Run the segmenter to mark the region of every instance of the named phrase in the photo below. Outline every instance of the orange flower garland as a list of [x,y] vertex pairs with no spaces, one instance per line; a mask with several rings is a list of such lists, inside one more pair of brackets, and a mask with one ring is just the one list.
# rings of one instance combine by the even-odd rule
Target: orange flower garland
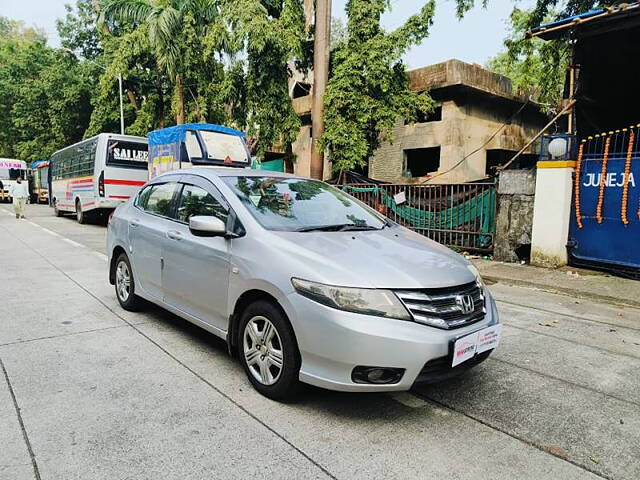
[[601,176],[600,180],[598,201],[596,209],[596,219],[599,224],[603,222],[602,211],[604,200],[604,195],[606,184],[607,168],[609,151],[611,139],[611,136],[607,136],[605,143],[604,152],[602,161]]
[[627,215],[629,181],[633,150],[635,135],[633,127],[630,132],[629,141],[624,171],[623,190],[622,194],[621,207],[621,219],[624,224],[628,226],[629,222]]
[[575,210],[576,220],[578,228],[583,228],[580,206],[580,200],[581,164],[583,156],[584,144],[585,140],[582,140],[579,149],[576,166],[574,185],[574,194]]

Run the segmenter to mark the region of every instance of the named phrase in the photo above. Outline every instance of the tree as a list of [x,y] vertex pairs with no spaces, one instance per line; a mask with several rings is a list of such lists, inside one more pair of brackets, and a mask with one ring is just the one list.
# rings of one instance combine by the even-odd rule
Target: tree
[[61,42],[62,47],[78,53],[82,58],[96,61],[102,55],[103,51],[96,24],[98,16],[93,4],[92,0],[76,0],[75,9],[69,4],[65,5],[66,14],[64,18],[56,20],[56,26]]
[[24,29],[21,24],[0,18],[0,156],[33,159],[47,158],[54,151],[80,139],[87,126],[90,109],[89,100],[91,89],[91,80],[84,65],[63,52],[49,48],[43,35],[32,29]]
[[293,142],[299,133],[300,121],[292,106],[288,86],[292,66],[303,69],[308,67],[309,50],[304,48],[309,44],[309,33],[305,29],[305,20],[302,0],[237,0],[226,3],[223,15],[232,33],[231,42],[246,55],[246,69],[243,92],[245,106],[246,126],[256,152],[261,155],[267,147],[276,145],[287,146]]
[[194,71],[188,68],[190,53],[194,53],[187,47],[195,40],[203,37],[208,27],[218,20],[219,5],[216,0],[104,0],[100,16],[100,23],[106,22],[112,31],[120,29],[126,31],[144,28],[158,66],[167,74],[174,84],[176,123],[181,124],[185,122],[185,90],[189,88],[185,83],[185,73]]
[[[504,42],[505,50],[489,60],[487,64],[487,68],[510,78],[517,93],[525,95],[532,95],[542,106],[544,110],[552,113],[556,111],[562,99],[566,70],[568,66],[570,57],[568,45],[565,41],[544,41],[538,38],[526,39],[525,34],[531,24],[533,11],[514,8],[510,16],[511,28],[509,35]],[[556,16],[555,12],[546,17],[549,21]]]
[[390,6],[388,0],[349,0],[347,4],[348,19],[346,40],[339,43],[333,55],[331,73],[325,100],[325,132],[321,140],[321,148],[330,152],[334,170],[341,171],[364,165],[379,145],[382,137],[392,141],[392,129],[399,118],[415,120],[419,111],[430,112],[434,107],[434,103],[427,93],[420,93],[410,90],[405,66],[401,58],[408,48],[426,38],[433,19],[435,0],[428,1],[417,14],[410,17],[404,25],[392,32],[385,32],[380,24],[380,17]]

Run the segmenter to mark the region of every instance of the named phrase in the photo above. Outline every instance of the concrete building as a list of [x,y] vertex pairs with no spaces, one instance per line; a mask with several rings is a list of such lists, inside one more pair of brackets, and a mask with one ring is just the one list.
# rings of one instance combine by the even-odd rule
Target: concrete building
[[[422,115],[417,124],[408,124],[403,120],[398,121],[393,133],[393,142],[384,142],[369,162],[367,175],[375,179],[390,182],[424,182],[431,176],[439,174],[432,182],[447,183],[460,183],[482,179],[496,171],[495,167],[504,163],[546,124],[548,118],[541,113],[538,105],[514,94],[510,80],[476,65],[467,64],[458,60],[449,61],[409,71],[410,87],[417,91],[428,91],[437,103],[435,111],[428,115]],[[296,157],[294,172],[308,176],[311,142],[310,108],[312,87],[307,78],[294,78],[291,87],[294,108],[303,120],[303,127],[292,149]],[[529,151],[519,159],[520,166],[534,166],[536,158],[533,151]],[[510,123],[498,132],[505,121]],[[329,176],[329,169],[325,167],[325,176]],[[511,118],[521,108],[520,114]],[[463,159],[462,163],[453,169]]]
[[[494,173],[497,166],[506,162],[532,138],[545,124],[547,120],[534,102],[524,105],[527,99],[514,95],[510,79],[477,66],[453,60],[409,71],[411,89],[418,91],[428,91],[437,104],[436,111],[419,119],[418,123],[408,124],[400,119],[393,132],[393,142],[383,143],[369,163],[369,176],[376,179],[393,182],[424,182],[431,176],[439,175],[431,182],[448,183],[459,183],[478,180]],[[526,155],[520,159],[522,164],[535,165],[535,155]],[[521,112],[511,119],[521,107]],[[505,122],[509,123],[498,132]]]

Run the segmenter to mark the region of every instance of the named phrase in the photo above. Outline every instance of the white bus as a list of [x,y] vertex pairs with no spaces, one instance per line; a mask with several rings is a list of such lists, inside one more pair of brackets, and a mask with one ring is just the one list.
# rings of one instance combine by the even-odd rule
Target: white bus
[[26,182],[28,182],[28,174],[26,162],[13,159],[0,158],[0,201],[4,202],[11,200],[9,193],[11,185],[13,185],[18,177],[20,177]]
[[85,223],[89,216],[108,213],[135,194],[148,181],[148,147],[146,138],[104,133],[55,152],[51,158],[51,203],[58,217],[67,212],[75,212],[78,222]]

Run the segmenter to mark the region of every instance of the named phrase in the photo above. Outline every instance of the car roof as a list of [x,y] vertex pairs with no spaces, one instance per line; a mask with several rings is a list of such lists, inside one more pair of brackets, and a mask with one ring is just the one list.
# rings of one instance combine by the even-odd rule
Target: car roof
[[198,166],[190,168],[171,171],[164,174],[161,176],[172,174],[172,175],[181,174],[196,174],[207,178],[226,177],[232,176],[236,177],[240,176],[245,177],[266,177],[289,178],[303,178],[292,174],[263,170],[257,170],[241,168],[214,166]]

